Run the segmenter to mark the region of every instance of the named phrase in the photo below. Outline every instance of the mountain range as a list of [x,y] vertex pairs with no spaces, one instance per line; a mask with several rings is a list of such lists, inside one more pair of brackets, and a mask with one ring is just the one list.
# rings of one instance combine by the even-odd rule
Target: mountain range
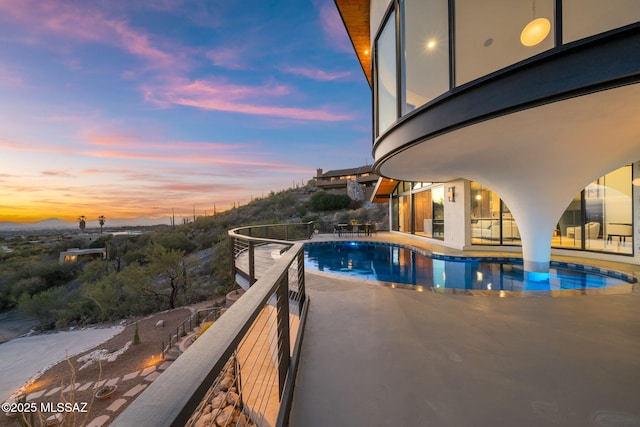
[[[0,232],[5,231],[22,231],[54,229],[79,229],[79,223],[76,221],[67,221],[54,218],[31,223],[0,222]],[[121,227],[149,226],[163,224],[169,225],[170,221],[169,217],[152,218],[146,217],[139,217],[128,219],[108,219],[105,223],[104,228]],[[97,220],[89,220],[85,222],[87,230],[100,228],[99,224]]]

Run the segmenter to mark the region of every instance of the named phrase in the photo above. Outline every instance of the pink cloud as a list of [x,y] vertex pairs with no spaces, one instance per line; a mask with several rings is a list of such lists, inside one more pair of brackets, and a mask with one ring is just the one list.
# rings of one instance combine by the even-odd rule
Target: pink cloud
[[321,27],[328,41],[340,51],[351,53],[353,52],[353,48],[336,7],[332,1],[325,0],[318,6],[320,14],[320,21]]
[[21,76],[14,72],[5,68],[0,66],[0,85],[4,86],[21,87],[27,86]]
[[71,177],[72,175],[68,169],[64,169],[66,170],[54,170],[42,171],[42,174],[48,176],[60,176]]
[[198,80],[191,82],[175,79],[172,83],[155,88],[147,87],[143,89],[147,100],[161,106],[178,105],[186,106],[208,110],[223,111],[254,115],[279,117],[299,120],[318,121],[342,121],[352,119],[352,115],[332,111],[328,109],[309,109],[297,107],[287,107],[272,105],[261,105],[260,100],[271,101],[271,97],[280,97],[290,93],[290,88],[284,85],[268,84],[260,86],[245,86],[230,84],[223,81],[217,82]]
[[250,68],[247,64],[246,57],[247,59],[247,49],[246,45],[241,47],[220,47],[206,53],[206,57],[210,59],[215,66],[231,69],[242,70]]
[[294,67],[290,67],[283,70],[284,71],[291,74],[299,75],[310,78],[315,80],[326,81],[331,81],[349,77],[351,76],[351,72],[328,72],[323,70],[312,68]]
[[[116,46],[133,55],[144,59],[157,66],[168,67],[175,67],[184,64],[184,59],[174,54],[170,54],[157,47],[150,39],[149,35],[142,31],[132,28],[125,20],[106,17],[100,10],[90,8],[91,3],[79,3],[81,6],[43,0],[23,0],[19,1],[0,2],[0,12],[27,26],[35,33],[42,33],[51,34],[84,43],[90,42]],[[78,65],[73,60],[71,64]]]

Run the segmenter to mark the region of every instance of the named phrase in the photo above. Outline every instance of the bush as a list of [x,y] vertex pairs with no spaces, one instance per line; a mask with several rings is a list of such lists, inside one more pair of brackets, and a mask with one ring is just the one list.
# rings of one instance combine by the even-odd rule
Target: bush
[[338,194],[328,193],[324,191],[320,191],[315,193],[311,198],[311,205],[314,210],[320,211],[337,210],[344,209],[348,208],[351,204],[351,200],[348,195],[344,194]]

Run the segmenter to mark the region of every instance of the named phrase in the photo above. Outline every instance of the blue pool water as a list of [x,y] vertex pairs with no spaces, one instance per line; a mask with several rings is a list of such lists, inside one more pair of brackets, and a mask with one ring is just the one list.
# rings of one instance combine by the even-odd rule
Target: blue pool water
[[406,248],[393,245],[363,242],[309,243],[305,247],[305,267],[317,270],[384,282],[425,287],[476,290],[535,291],[590,289],[595,288],[607,288],[628,282],[619,278],[562,267],[551,267],[549,280],[537,281],[530,281],[526,279],[521,263],[504,262],[466,261],[442,259],[422,255]]

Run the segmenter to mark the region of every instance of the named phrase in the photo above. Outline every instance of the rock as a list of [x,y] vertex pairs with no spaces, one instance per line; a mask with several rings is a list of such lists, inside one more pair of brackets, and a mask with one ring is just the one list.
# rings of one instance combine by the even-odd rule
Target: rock
[[225,376],[221,381],[219,385],[219,387],[220,389],[225,391],[229,389],[233,384],[234,381],[232,377],[228,376]]
[[226,406],[222,411],[215,419],[216,423],[219,427],[224,427],[230,424],[233,419],[235,410],[236,409],[232,406]]
[[212,414],[204,414],[198,419],[194,425],[194,427],[206,427],[210,425],[212,420]]
[[239,400],[239,396],[237,393],[233,392],[229,392],[228,394],[227,392],[226,400],[229,405],[236,406],[237,408]]
[[250,423],[249,418],[244,413],[240,413],[236,424],[236,427],[249,427]]
[[157,327],[164,327],[164,319],[163,321],[162,319],[158,321],[155,325]]
[[215,397],[211,400],[211,407],[214,409],[218,409],[222,408],[225,404],[226,400],[226,396],[223,392]]

